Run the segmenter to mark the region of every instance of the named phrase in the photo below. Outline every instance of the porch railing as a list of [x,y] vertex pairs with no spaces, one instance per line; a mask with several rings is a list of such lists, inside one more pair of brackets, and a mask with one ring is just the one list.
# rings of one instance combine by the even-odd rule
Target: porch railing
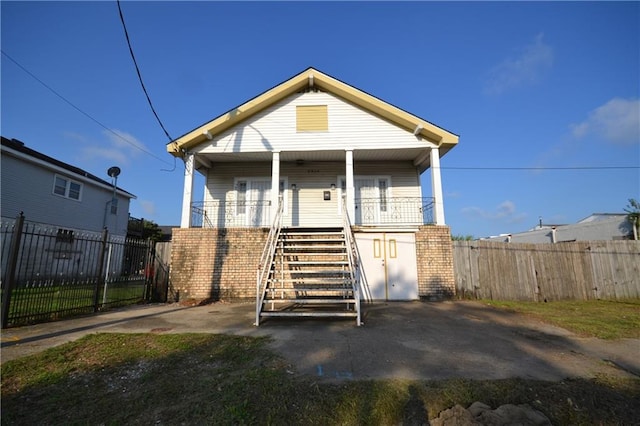
[[217,201],[197,202],[193,202],[191,206],[192,210],[192,227],[215,228],[242,227],[268,227],[272,225],[271,216],[271,201],[267,200],[251,201],[227,201],[215,200]]
[[395,225],[412,225],[433,224],[433,211],[434,199],[431,197],[390,197],[385,199],[377,198],[359,198],[355,199],[355,212],[354,225],[378,225],[382,224]]
[[278,241],[282,224],[282,214],[283,206],[282,199],[280,199],[277,212],[271,227],[261,256],[256,275],[257,276],[256,289],[256,320],[254,325],[258,327],[260,320],[260,315],[264,301],[268,277],[271,269],[276,248],[276,245]]
[[[354,226],[380,225],[420,225],[433,223],[433,197],[389,197],[385,199],[377,198],[355,198],[355,216],[350,218]],[[252,201],[231,201],[216,200],[218,201],[192,202],[192,227],[215,228],[244,227],[270,227],[273,221],[271,217],[271,201],[266,200]]]
[[343,227],[347,252],[348,256],[350,276],[353,288],[356,317],[357,326],[361,326],[361,304],[360,302],[361,296],[360,292],[361,288],[361,276],[360,269],[361,263],[357,246],[353,232],[346,205],[343,199]]

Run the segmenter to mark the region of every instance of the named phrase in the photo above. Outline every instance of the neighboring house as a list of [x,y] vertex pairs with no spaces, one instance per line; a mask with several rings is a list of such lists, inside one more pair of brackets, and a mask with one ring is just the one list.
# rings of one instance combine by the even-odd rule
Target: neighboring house
[[541,224],[525,232],[482,238],[482,240],[524,243],[553,243],[579,241],[618,240],[633,239],[633,231],[631,223],[627,220],[627,215],[623,213],[595,213],[573,224],[552,225]]
[[21,141],[1,137],[1,193],[2,269],[5,274],[9,255],[10,237],[15,231],[16,219],[22,212],[24,220],[20,242],[18,269],[16,276],[23,286],[29,283],[40,286],[57,285],[57,280],[74,276],[78,283],[95,276],[100,269],[100,247],[102,247],[103,229],[107,228],[109,252],[104,270],[112,276],[138,269],[140,257],[138,248],[125,247],[129,217],[129,202],[135,196],[86,171],[29,148]]
[[[337,278],[325,269],[335,272],[343,261],[348,275],[360,271],[358,288],[343,297],[373,300],[405,300],[448,297],[454,292],[450,231],[445,222],[439,159],[458,143],[458,136],[431,123],[319,71],[309,68],[241,105],[198,127],[167,145],[167,151],[185,161],[185,173],[181,228],[173,231],[172,284],[187,298],[244,298],[256,296],[256,283],[260,280],[258,295],[271,302],[286,304],[284,293],[295,293],[289,303],[302,305],[328,303],[321,295],[322,286]],[[206,177],[201,199],[194,199],[194,175],[197,171]],[[429,169],[432,193],[424,197],[420,177]],[[357,249],[341,251],[333,245],[350,247],[352,238],[357,242]],[[273,297],[277,282],[281,297]],[[302,247],[314,241],[316,247]],[[269,315],[276,316],[276,308]]]
[[[14,219],[22,211],[27,220],[53,226],[63,230],[76,230],[100,232],[106,227],[111,235],[126,236],[129,217],[129,204],[134,195],[119,188],[114,189],[112,184],[86,171],[29,148],[21,141],[1,137],[2,162],[1,177],[1,216]],[[116,201],[113,202],[114,192]]]

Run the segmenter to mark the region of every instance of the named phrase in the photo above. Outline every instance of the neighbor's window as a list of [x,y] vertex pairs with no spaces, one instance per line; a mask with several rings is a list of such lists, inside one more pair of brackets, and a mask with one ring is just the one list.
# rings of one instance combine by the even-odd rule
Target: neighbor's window
[[80,183],[58,175],[55,175],[54,180],[54,184],[53,193],[60,196],[80,201],[82,190],[82,184]]
[[305,105],[296,107],[296,120],[297,132],[328,131],[328,114],[327,105]]

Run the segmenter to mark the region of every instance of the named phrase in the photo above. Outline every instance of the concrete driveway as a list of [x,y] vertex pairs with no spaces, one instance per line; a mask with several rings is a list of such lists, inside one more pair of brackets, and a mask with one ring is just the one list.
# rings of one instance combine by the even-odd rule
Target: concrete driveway
[[594,377],[597,373],[640,377],[640,339],[624,339],[613,341],[577,337],[566,330],[537,322],[518,314],[499,311],[477,302],[396,302],[364,305],[364,325],[356,328],[354,320],[300,319],[271,319],[263,322],[260,327],[253,326],[255,305],[218,303],[194,307],[186,307],[175,304],[137,306],[87,317],[6,330],[2,332],[2,362],[73,340],[90,333],[185,333],[221,333],[251,336],[271,336],[271,347],[289,361],[292,371],[326,380],[371,379],[378,378],[441,379],[449,378],[494,379],[517,377],[546,380],[558,380],[570,377]]

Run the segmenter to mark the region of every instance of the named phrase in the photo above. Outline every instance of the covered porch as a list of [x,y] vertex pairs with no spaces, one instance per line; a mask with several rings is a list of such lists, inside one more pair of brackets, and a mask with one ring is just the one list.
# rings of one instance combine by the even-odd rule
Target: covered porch
[[[354,226],[415,226],[427,224],[445,225],[440,168],[440,149],[434,145],[428,148],[357,150],[351,149],[327,151],[279,151],[247,153],[228,153],[186,152],[181,228],[199,227],[208,228],[270,227],[280,204],[283,204],[282,226],[291,227],[318,226],[330,227],[341,223],[345,212]],[[194,175],[196,171],[205,176],[203,198],[194,199]],[[420,174],[428,169],[431,177],[431,194],[423,194],[420,182]]]

